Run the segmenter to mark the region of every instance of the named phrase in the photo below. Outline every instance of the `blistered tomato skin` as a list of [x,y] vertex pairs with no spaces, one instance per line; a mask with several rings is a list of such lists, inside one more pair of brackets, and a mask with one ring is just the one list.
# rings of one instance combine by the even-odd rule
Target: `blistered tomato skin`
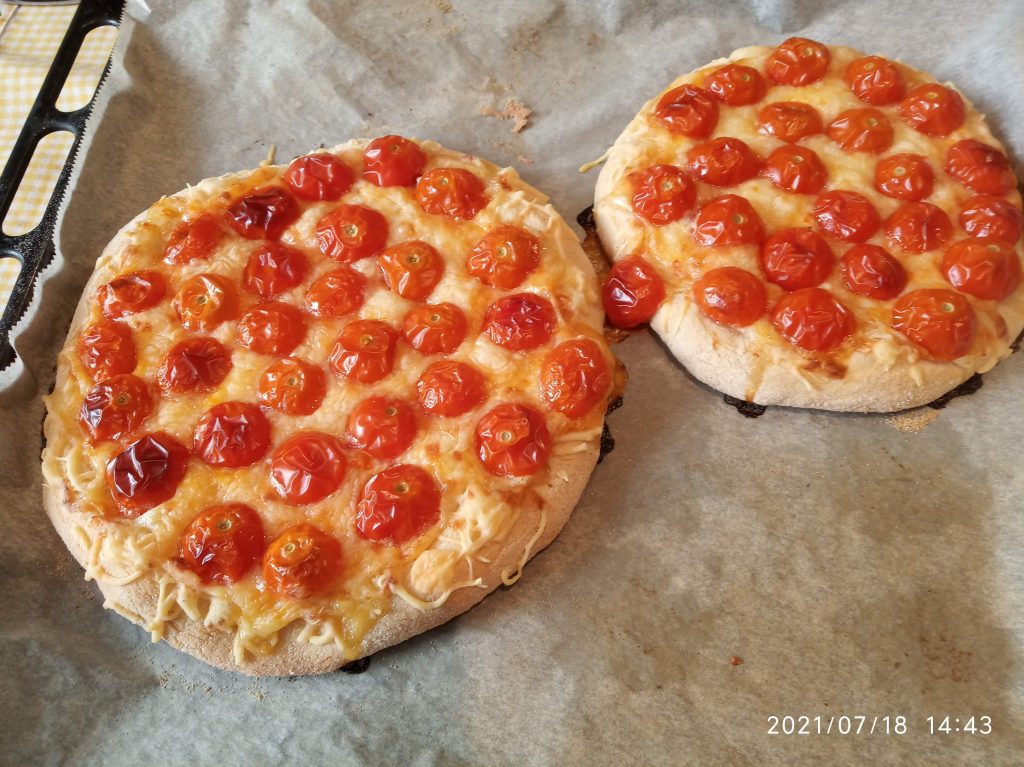
[[664,300],[666,294],[664,282],[652,266],[639,256],[631,256],[613,264],[602,287],[602,298],[608,321],[615,327],[627,329],[649,322]]
[[775,102],[766,105],[758,112],[759,131],[789,143],[794,143],[806,137],[821,133],[823,129],[823,123],[820,114],[813,106],[800,102]]
[[132,519],[173,497],[187,469],[188,452],[184,446],[173,437],[163,432],[155,432],[144,435],[128,445],[109,460],[106,467],[106,480],[108,488],[122,516]]
[[265,300],[273,298],[301,284],[308,271],[308,262],[305,255],[300,251],[280,243],[265,243],[255,250],[248,260],[243,273],[243,282],[248,290]]
[[979,299],[1000,301],[1012,294],[1021,283],[1021,267],[1020,258],[1011,244],[992,238],[966,238],[952,245],[944,255],[940,270],[952,286]]
[[704,87],[718,99],[729,106],[743,106],[756,103],[764,97],[767,87],[764,79],[758,71],[752,67],[736,64],[729,64],[713,72],[705,81]]
[[871,107],[844,111],[828,126],[827,135],[846,152],[880,153],[888,149],[893,141],[893,130],[888,118],[880,111]]
[[202,213],[192,219],[183,221],[172,231],[165,248],[163,259],[167,264],[185,264],[197,259],[204,260],[208,259],[221,238],[221,219],[210,213]]
[[394,364],[394,355],[398,334],[391,326],[377,320],[356,320],[346,325],[330,353],[329,364],[332,370],[342,377],[365,383],[373,383],[391,374]]
[[457,222],[472,220],[488,203],[484,185],[480,178],[471,172],[460,168],[435,168],[421,175],[416,186],[416,198],[420,207],[429,214],[445,216]]
[[310,415],[318,410],[326,394],[326,375],[321,368],[298,358],[290,357],[273,362],[261,375],[258,384],[257,398],[259,403],[264,406],[288,415]]
[[511,351],[524,351],[534,349],[548,342],[554,332],[557,320],[554,308],[546,298],[532,293],[519,293],[497,299],[486,310],[482,333],[493,343]]
[[189,523],[180,535],[177,559],[178,565],[196,574],[204,584],[227,585],[241,580],[259,561],[263,553],[265,542],[263,524],[257,512],[247,505],[239,503],[229,503],[209,507],[199,512]]
[[816,153],[806,147],[790,145],[784,145],[773,150],[769,156],[762,172],[776,187],[791,192],[801,194],[817,194],[824,189],[828,176],[827,170]]
[[851,311],[828,291],[817,287],[807,288],[783,295],[770,313],[772,323],[782,336],[794,345],[807,351],[816,352],[830,351],[844,342],[855,330],[857,324]]
[[687,84],[669,91],[662,96],[655,108],[655,117],[671,132],[695,138],[705,138],[712,133],[718,121],[719,110],[717,100],[711,93],[699,87]]
[[421,375],[416,384],[417,397],[422,410],[431,416],[455,417],[470,411],[483,403],[487,396],[487,384],[484,375],[469,364],[452,360],[442,360],[429,365]]
[[1019,207],[1006,200],[991,196],[978,194],[969,198],[962,204],[959,216],[959,223],[968,235],[975,237],[993,237],[1014,245],[1019,239],[1024,228],[1024,214]]
[[694,284],[693,293],[698,306],[704,315],[718,324],[736,327],[744,327],[752,324],[764,315],[767,302],[767,293],[761,280],[751,273],[737,267],[721,267],[710,271],[701,276]]
[[355,528],[358,535],[365,540],[399,546],[417,537],[440,519],[440,491],[434,478],[420,467],[406,464],[389,467],[371,477],[364,487],[356,509]]
[[634,193],[631,203],[635,213],[647,222],[656,226],[663,226],[680,219],[692,208],[696,198],[696,187],[691,178],[678,166],[662,164],[649,167],[637,175]]
[[410,187],[415,186],[417,178],[421,174],[426,161],[425,155],[414,142],[397,135],[388,135],[372,140],[364,152],[364,163],[363,178],[379,187],[401,186]]
[[230,350],[214,338],[202,336],[189,338],[180,342],[170,349],[161,362],[157,375],[158,384],[165,394],[172,395],[209,391],[219,385],[230,371],[233,365]]
[[269,449],[271,433],[271,427],[266,417],[257,406],[247,402],[229,401],[212,406],[199,420],[195,427],[193,435],[193,452],[207,464],[214,467],[237,468],[251,465],[264,456]]
[[967,354],[973,343],[977,322],[975,313],[969,302],[961,293],[946,289],[923,289],[910,292],[902,296],[893,307],[891,327],[908,338],[912,343],[936,361],[951,361]]
[[861,244],[853,247],[846,251],[841,260],[841,270],[844,283],[851,292],[880,300],[891,300],[902,292],[907,282],[907,276],[903,265],[884,249],[874,244]]
[[227,221],[238,234],[249,239],[263,239],[276,240],[299,216],[301,212],[298,204],[289,193],[279,187],[265,187],[245,196],[232,205],[226,212]]
[[119,276],[98,288],[97,295],[97,302],[102,312],[107,318],[116,319],[143,311],[157,305],[163,298],[166,292],[166,280],[160,272],[149,270],[142,270]]
[[391,397],[375,396],[364,400],[356,406],[348,418],[347,427],[347,435],[352,446],[377,459],[383,460],[395,458],[407,450],[417,434],[416,417],[412,408],[402,400]]
[[720,137],[698,144],[688,151],[688,162],[690,171],[699,181],[716,186],[732,186],[743,182],[757,175],[761,168],[761,160],[742,140],[729,137]]
[[135,432],[153,410],[153,397],[146,382],[134,375],[120,374],[106,379],[92,388],[85,396],[79,412],[79,424],[86,435],[93,441],[118,440]]
[[921,253],[941,247],[951,239],[953,231],[951,222],[944,210],[926,202],[904,203],[892,213],[885,223],[886,236],[902,253]]
[[777,285],[787,292],[817,286],[829,276],[835,263],[835,256],[825,239],[809,229],[801,228],[782,229],[773,234],[763,243],[760,253],[760,263],[767,281]]
[[282,356],[290,354],[304,339],[306,332],[306,320],[301,311],[293,305],[280,302],[267,302],[254,307],[244,314],[238,323],[238,342],[255,353],[273,356]]
[[415,240],[397,244],[384,250],[377,258],[378,266],[388,289],[400,296],[412,301],[423,301],[430,295],[444,274],[445,266],[444,258],[427,242]]
[[540,372],[540,388],[541,398],[549,410],[559,412],[573,419],[582,418],[604,402],[612,382],[609,365],[599,345],[590,339],[578,339],[561,343],[547,355]]
[[311,524],[300,523],[288,528],[270,543],[263,556],[263,577],[267,588],[276,595],[294,599],[306,599],[326,592],[341,575],[343,559],[339,541]]
[[289,437],[274,450],[270,462],[270,483],[281,498],[287,503],[294,505],[317,503],[333,493],[340,487],[346,472],[346,461],[342,443],[336,437],[320,432],[299,432]]
[[506,403],[496,406],[481,418],[476,427],[476,448],[478,457],[486,470],[498,476],[515,477],[528,476],[536,473],[546,466],[550,456],[552,443],[549,430],[543,415],[529,406],[517,404]]
[[131,330],[127,325],[109,320],[101,320],[86,328],[82,333],[77,346],[78,358],[93,380],[99,382],[116,375],[134,372],[137,363],[136,350]]
[[237,292],[233,282],[221,275],[204,273],[193,276],[182,284],[172,303],[182,325],[185,329],[195,332],[205,332],[211,330],[218,325],[237,316],[238,310]]
[[910,153],[901,153],[884,158],[877,163],[875,170],[874,185],[878,191],[890,197],[904,201],[920,201],[930,196],[933,190],[934,173],[924,157]]
[[450,303],[421,305],[409,312],[403,319],[402,334],[406,342],[422,355],[449,354],[461,345],[466,336],[467,326],[465,315],[459,307]]
[[804,38],[792,37],[780,44],[769,56],[765,64],[766,74],[769,80],[781,85],[804,86],[819,80],[825,75],[832,57],[826,45]]
[[344,317],[358,310],[364,304],[367,281],[363,275],[347,267],[341,267],[322,275],[312,282],[305,295],[304,308],[315,317],[322,319],[330,319]]
[[930,136],[945,136],[958,128],[964,121],[966,112],[963,100],[956,91],[936,83],[924,83],[910,90],[900,104],[898,110],[901,118],[915,130]]
[[1008,159],[1005,154],[996,148],[973,139],[966,139],[953,144],[948,150],[945,168],[948,175],[956,181],[974,192],[1000,196],[1005,194],[1015,187],[1016,180]]
[[353,263],[361,259],[375,256],[383,250],[388,239],[389,227],[387,220],[381,213],[369,207],[358,205],[339,205],[320,219],[316,227],[317,241],[322,254],[342,263]]
[[844,74],[844,80],[858,99],[873,106],[882,106],[897,103],[905,94],[905,82],[897,64],[878,56],[866,56],[850,63]]
[[826,234],[846,242],[857,243],[865,242],[877,232],[881,223],[876,209],[868,199],[856,192],[840,190],[833,190],[819,196],[813,207],[812,213],[820,229]]
[[708,247],[759,244],[764,239],[765,229],[760,217],[752,206],[745,198],[735,195],[725,195],[710,200],[701,207],[694,222],[693,237],[698,244]]
[[540,244],[538,239],[533,233],[522,227],[510,225],[501,225],[491,230],[473,246],[465,261],[466,270],[483,284],[507,290],[515,289],[535,270],[540,261]]
[[292,162],[284,174],[284,179],[294,196],[304,200],[315,201],[325,200],[330,201],[338,200],[351,189],[354,179],[351,168],[342,160],[329,153],[324,152],[300,157]]

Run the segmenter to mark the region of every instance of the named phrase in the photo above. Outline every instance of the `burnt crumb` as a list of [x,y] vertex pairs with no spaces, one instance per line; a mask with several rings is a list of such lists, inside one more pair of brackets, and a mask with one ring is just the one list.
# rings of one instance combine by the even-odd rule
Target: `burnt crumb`
[[609,400],[606,411],[606,415],[608,415],[620,408],[623,404],[623,398],[621,395],[613,397]]
[[1020,349],[1021,340],[1024,339],[1024,331],[1022,331],[1014,340],[1010,345],[1010,349],[1012,353],[1017,353]]
[[615,448],[615,441],[606,422],[603,426],[600,442],[600,448],[599,457],[597,463],[599,464],[603,462],[606,457]]
[[744,661],[740,656],[732,655],[729,660],[730,665],[735,666],[743,665]]
[[740,414],[747,418],[758,418],[766,412],[766,406],[760,405],[742,400],[728,395],[723,395],[724,401],[729,405],[735,407]]
[[577,215],[576,220],[580,227],[588,233],[595,232],[596,230],[596,225],[594,220],[593,205],[586,208]]
[[368,656],[349,663],[340,668],[341,672],[349,674],[361,674],[368,670],[371,664],[372,656]]
[[943,409],[955,398],[972,394],[978,391],[983,386],[983,380],[981,374],[975,374],[957,387],[948,392],[929,404],[928,407],[938,410]]

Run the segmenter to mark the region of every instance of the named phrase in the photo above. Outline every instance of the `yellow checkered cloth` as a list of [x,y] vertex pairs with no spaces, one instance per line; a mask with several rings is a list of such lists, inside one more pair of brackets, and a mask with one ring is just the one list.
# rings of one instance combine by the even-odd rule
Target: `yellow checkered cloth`
[[[53,6],[23,6],[0,2],[0,139],[0,167],[6,165],[12,149],[76,9],[75,5]],[[32,230],[41,219],[73,141],[72,134],[63,131],[48,135],[39,143],[13,203],[2,225],[4,233],[16,236]],[[100,27],[87,36],[57,103],[59,110],[70,111],[85,106],[94,92],[116,39],[116,27]],[[1,258],[0,263],[0,312],[5,307],[21,266],[15,259]]]

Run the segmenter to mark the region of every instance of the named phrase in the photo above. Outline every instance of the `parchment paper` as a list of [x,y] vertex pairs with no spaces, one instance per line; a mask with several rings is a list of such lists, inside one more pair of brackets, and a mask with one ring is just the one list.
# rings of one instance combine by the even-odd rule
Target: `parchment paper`
[[[761,419],[747,420],[679,368],[654,338],[640,333],[617,348],[632,374],[624,406],[610,418],[617,448],[600,467],[563,535],[527,568],[524,579],[443,628],[379,654],[363,675],[256,681],[214,670],[149,638],[109,610],[65,551],[41,509],[38,459],[41,404],[74,304],[101,248],[132,215],[191,181],[258,164],[273,143],[282,159],[354,136],[398,130],[517,166],[570,219],[589,203],[596,174],[579,176],[577,167],[601,154],[644,101],[678,74],[744,46],[801,34],[899,58],[956,83],[989,117],[1018,158],[1024,158],[1024,10],[1019,2],[541,2],[517,3],[380,0],[360,3],[159,3],[150,16],[132,7],[60,230],[60,256],[43,293],[40,313],[16,342],[29,375],[0,405],[3,534],[0,538],[0,762],[15,765],[381,764],[1010,765],[1024,762],[1024,580],[1021,445],[1024,362],[1019,354],[986,375],[982,391],[953,402],[923,431],[901,431],[884,418],[770,409]],[[768,716],[906,716],[907,735],[768,735]],[[928,734],[928,716],[991,716],[992,735]],[[534,110],[529,129],[513,136],[510,122],[479,114],[513,96]]]

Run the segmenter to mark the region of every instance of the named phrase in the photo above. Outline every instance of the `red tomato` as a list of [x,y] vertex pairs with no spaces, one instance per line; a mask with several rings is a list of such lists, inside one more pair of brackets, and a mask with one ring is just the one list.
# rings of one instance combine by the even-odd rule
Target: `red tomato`
[[412,444],[417,432],[415,414],[411,407],[401,400],[389,397],[375,396],[362,401],[350,414],[347,424],[347,433],[351,444],[357,449],[363,450],[372,457],[383,460],[394,458],[404,452]]
[[426,162],[424,154],[414,142],[396,135],[387,135],[371,141],[364,152],[364,179],[380,187],[397,186],[414,186]]
[[292,196],[279,187],[265,187],[245,196],[232,205],[227,211],[227,221],[238,234],[249,239],[265,239],[276,240],[302,213],[298,204]]
[[764,79],[758,71],[752,67],[736,64],[728,64],[709,75],[704,84],[707,90],[724,103],[731,106],[743,106],[753,104],[761,100],[768,89]]
[[972,139],[965,139],[952,145],[947,152],[946,171],[951,178],[975,192],[999,196],[1007,193],[1016,186],[1016,180],[1008,159],[1004,153],[994,147]]
[[876,233],[880,225],[880,221],[877,211],[868,199],[856,192],[837,190],[827,192],[818,197],[813,208],[813,215],[820,229],[828,235],[848,242],[859,243],[864,242]]
[[831,58],[827,45],[804,38],[791,37],[778,46],[768,57],[765,66],[768,79],[780,85],[803,86],[818,81],[826,74]]
[[965,117],[965,106],[961,97],[957,92],[936,83],[924,83],[912,89],[900,103],[898,111],[902,119],[919,132],[933,136],[945,136],[961,126]]
[[576,339],[559,344],[546,357],[540,372],[540,390],[541,398],[549,410],[559,412],[573,419],[583,418],[605,400],[612,382],[611,370],[601,347],[590,339]]
[[714,96],[702,88],[687,84],[666,92],[660,99],[655,109],[655,115],[669,131],[694,138],[704,138],[711,134],[718,121],[718,105]]
[[773,150],[766,161],[763,173],[777,188],[800,194],[816,194],[824,189],[828,176],[827,170],[816,153],[802,146],[784,145]]
[[870,107],[843,111],[827,128],[827,135],[846,152],[858,152],[879,153],[889,148],[893,141],[893,129],[887,117],[880,111]]
[[289,415],[310,415],[320,407],[326,394],[326,376],[321,368],[298,358],[290,357],[273,362],[262,374],[258,383],[257,399],[261,405]]
[[257,512],[250,507],[240,503],[229,503],[207,507],[196,515],[180,534],[177,561],[180,566],[196,574],[203,583],[226,585],[236,582],[243,578],[261,558],[264,547],[264,531],[262,522]]
[[467,325],[465,315],[459,307],[450,303],[439,304],[429,304],[417,307],[408,313],[403,320],[402,333],[407,343],[424,356],[441,353],[450,354],[465,340]]
[[773,325],[791,344],[808,351],[828,351],[840,345],[856,328],[856,321],[848,308],[826,290],[815,287],[807,288],[783,295],[772,310],[771,319]]
[[366,540],[398,546],[412,540],[438,521],[440,517],[440,490],[434,478],[420,467],[406,464],[390,467],[372,476],[365,485],[356,509],[355,526],[357,534]]
[[267,589],[276,595],[296,599],[304,599],[323,593],[337,581],[342,571],[342,553],[339,541],[309,523],[299,523],[286,529],[270,543],[263,556],[263,576]]
[[887,237],[904,253],[922,253],[942,246],[952,238],[952,224],[947,214],[941,209],[929,203],[923,202],[912,202],[903,204],[893,212],[887,220],[885,225]]
[[519,293],[497,299],[486,310],[482,332],[492,343],[512,351],[532,350],[548,342],[554,332],[557,320],[554,308],[546,298],[532,293]]
[[336,201],[351,189],[354,180],[352,171],[344,161],[330,153],[322,152],[296,158],[284,173],[284,180],[294,195],[300,199],[315,201],[325,200]]
[[767,293],[764,285],[759,278],[747,271],[736,267],[721,267],[705,273],[693,286],[693,293],[698,306],[704,315],[720,324],[738,327],[748,326],[764,316],[767,303]]
[[835,263],[835,256],[825,239],[810,229],[802,228],[790,228],[778,231],[765,240],[760,251],[760,262],[767,281],[777,285],[787,292],[817,286],[829,276]]
[[540,244],[538,238],[531,232],[521,227],[509,225],[500,225],[490,231],[474,245],[465,261],[466,270],[486,285],[506,290],[515,289],[538,266],[540,258]]
[[741,183],[757,175],[761,167],[761,159],[740,139],[727,137],[713,139],[696,145],[688,151],[689,168],[696,178],[705,183],[717,186],[729,186]]
[[698,244],[705,246],[729,246],[761,243],[765,234],[763,224],[758,214],[745,198],[731,194],[714,198],[705,203],[696,216],[693,235]]
[[109,320],[101,320],[82,331],[77,348],[79,359],[94,381],[101,381],[119,374],[130,373],[136,368],[136,350],[130,327],[121,323]]
[[201,213],[192,219],[182,221],[173,231],[168,239],[163,258],[167,264],[183,264],[198,259],[208,260],[221,236],[221,222],[219,218],[210,213]]
[[238,341],[244,346],[254,352],[267,355],[282,356],[290,354],[304,339],[306,332],[306,321],[300,310],[294,306],[279,302],[267,302],[251,308],[238,322]]
[[250,255],[243,273],[243,282],[249,290],[265,300],[275,297],[299,285],[303,280],[308,270],[308,263],[304,253],[281,243],[272,242],[263,244]]
[[394,354],[398,333],[390,326],[377,320],[355,320],[346,325],[330,353],[329,365],[338,375],[364,383],[373,383],[390,374],[394,365]]
[[775,102],[766,105],[758,113],[759,131],[789,143],[794,143],[805,137],[821,133],[823,129],[822,119],[816,108],[801,102]]
[[881,159],[876,166],[874,182],[876,190],[890,197],[906,201],[920,201],[930,196],[933,190],[934,174],[924,157],[910,153],[900,153]]
[[505,403],[493,408],[481,418],[477,425],[475,442],[478,457],[487,471],[498,476],[516,477],[532,475],[546,466],[550,455],[552,443],[549,431],[543,415],[529,406]]
[[1021,269],[1020,258],[1011,244],[992,238],[966,238],[951,246],[946,252],[942,261],[941,270],[950,284],[964,292],[981,299],[1000,301],[1012,294],[1021,283]]
[[425,212],[436,215],[442,215],[457,221],[465,221],[471,219],[488,204],[484,184],[479,177],[467,170],[456,168],[435,168],[421,175],[416,185],[416,201]]
[[250,403],[229,400],[213,406],[199,420],[193,432],[193,452],[208,465],[216,467],[237,468],[251,465],[263,457],[269,448],[271,435],[270,423],[258,407]]
[[103,314],[110,319],[116,319],[143,311],[157,305],[166,293],[166,279],[158,271],[144,270],[121,275],[99,287],[97,293],[97,302]]
[[442,360],[429,365],[421,375],[416,385],[419,404],[426,413],[437,416],[452,417],[461,415],[477,407],[487,398],[487,388],[485,376],[471,365],[451,360]]
[[165,394],[179,394],[198,391],[208,391],[218,386],[231,370],[232,364],[231,352],[220,342],[211,337],[202,336],[189,338],[177,344],[169,350],[161,362],[157,375],[158,384]]
[[883,248],[870,244],[860,244],[851,248],[842,256],[841,265],[843,280],[847,288],[853,293],[881,300],[890,300],[899,295],[906,286],[907,276],[903,265]]
[[973,343],[976,327],[976,314],[968,301],[962,294],[946,289],[923,289],[909,292],[898,300],[893,309],[891,327],[908,338],[914,345],[925,351],[930,358],[939,361],[951,361],[968,353]]
[[696,186],[684,171],[676,166],[663,164],[650,166],[636,177],[636,184],[632,204],[634,212],[648,222],[657,226],[661,226],[680,219],[691,209],[696,199]]
[[270,462],[270,483],[285,502],[294,505],[315,503],[329,496],[337,490],[345,476],[346,462],[342,443],[336,438],[328,434],[317,432],[299,432],[289,437],[274,450]]
[[374,209],[359,205],[339,205],[320,219],[317,224],[316,231],[317,240],[321,251],[330,258],[345,263],[351,263],[364,258],[375,256],[384,249],[388,237],[389,229],[386,218]]
[[120,374],[111,377],[94,386],[86,395],[79,412],[79,425],[92,441],[117,440],[133,433],[153,411],[153,399],[148,386],[142,379],[130,374]]
[[172,303],[182,325],[185,329],[198,332],[205,332],[238,315],[237,292],[234,283],[224,276],[215,274],[198,274],[185,281],[181,286]]
[[853,61],[846,70],[843,78],[855,96],[863,102],[876,106],[893,104],[903,97],[905,90],[904,78],[896,64],[880,56],[869,56]]
[[442,278],[445,268],[445,260],[438,251],[426,242],[414,240],[397,244],[386,249],[377,258],[377,263],[386,285],[391,291],[404,298],[414,301],[421,301],[427,298]]
[[122,516],[132,519],[173,497],[187,469],[188,454],[186,448],[172,436],[163,432],[146,434],[128,445],[109,460],[106,467],[106,484]]
[[974,237],[993,237],[1012,244],[1018,240],[1024,227],[1024,215],[1019,207],[1006,200],[986,195],[974,195],[966,200],[962,205],[959,217],[960,224],[967,234]]
[[664,282],[652,266],[639,256],[630,256],[613,264],[602,287],[602,298],[608,320],[615,328],[631,328],[649,322],[665,298]]
[[339,318],[357,311],[363,305],[366,277],[347,267],[342,267],[319,276],[310,286],[305,295],[304,305],[307,311],[314,316],[322,319]]

